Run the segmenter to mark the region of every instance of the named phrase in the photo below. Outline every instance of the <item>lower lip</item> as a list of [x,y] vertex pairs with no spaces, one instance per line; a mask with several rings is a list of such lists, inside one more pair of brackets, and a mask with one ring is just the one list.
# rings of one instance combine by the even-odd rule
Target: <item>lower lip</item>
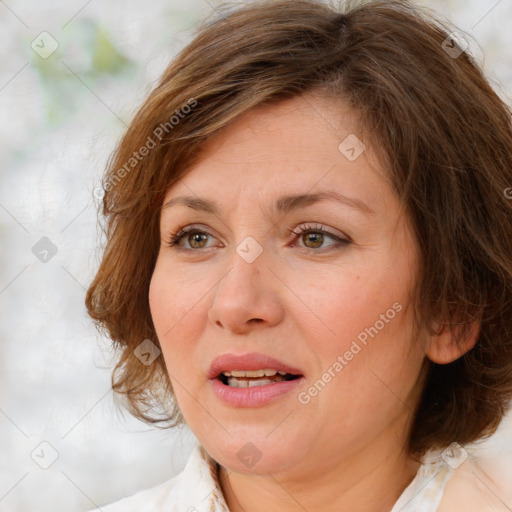
[[303,376],[293,380],[278,382],[261,386],[257,386],[245,388],[239,388],[231,387],[222,383],[218,378],[210,380],[213,390],[217,397],[227,404],[236,407],[256,407],[264,405],[273,401],[297,388],[304,380]]

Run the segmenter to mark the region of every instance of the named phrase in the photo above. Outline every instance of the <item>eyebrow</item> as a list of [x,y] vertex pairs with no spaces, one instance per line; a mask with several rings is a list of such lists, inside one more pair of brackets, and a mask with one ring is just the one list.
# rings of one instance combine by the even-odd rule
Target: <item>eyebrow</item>
[[[329,191],[322,191],[315,193],[285,195],[278,198],[275,202],[271,209],[271,214],[286,214],[291,211],[309,206],[319,202],[329,200],[341,203],[355,209],[359,210],[368,215],[374,215],[377,213],[360,199],[346,196],[337,192]],[[178,205],[186,206],[194,209],[218,216],[222,214],[222,209],[214,202],[208,199],[190,196],[178,196],[171,199],[163,205],[162,209],[167,209],[173,206]]]

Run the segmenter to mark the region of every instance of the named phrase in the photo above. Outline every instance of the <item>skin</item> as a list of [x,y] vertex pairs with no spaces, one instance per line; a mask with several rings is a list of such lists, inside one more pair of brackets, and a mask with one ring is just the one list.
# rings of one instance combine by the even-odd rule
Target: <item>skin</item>
[[[358,134],[355,114],[339,99],[334,102],[315,93],[255,109],[240,116],[208,141],[199,160],[167,192],[164,203],[181,194],[216,200],[223,213],[215,216],[180,205],[162,209],[160,224],[162,242],[150,286],[149,296],[151,312],[176,398],[188,425],[209,454],[221,465],[219,476],[226,502],[232,512],[271,510],[294,511],[389,511],[418,470],[419,463],[406,452],[406,440],[412,414],[423,384],[422,364],[426,356],[438,362],[450,362],[472,346],[472,339],[463,350],[452,346],[450,334],[412,339],[413,314],[410,291],[418,273],[418,246],[383,166],[375,158],[370,141],[365,140],[366,149],[354,162],[349,160],[337,147],[350,134]],[[306,378],[298,389],[269,404],[254,408],[235,408],[221,402],[212,392],[206,373],[214,357],[226,353],[263,352],[302,370]],[[403,307],[306,405],[298,400],[298,393],[307,391],[367,327],[373,326],[396,302]],[[326,201],[270,218],[264,213],[279,195],[333,191],[362,200],[376,213],[370,214],[333,201]],[[341,238],[350,237],[351,245],[342,246],[329,236],[295,235],[289,231],[309,223],[323,227]],[[250,264],[236,253],[237,245],[251,235],[264,251]],[[203,240],[185,234],[179,248],[165,245],[172,233],[191,225],[210,234]],[[261,452],[261,459],[250,469],[236,455],[250,441]]]

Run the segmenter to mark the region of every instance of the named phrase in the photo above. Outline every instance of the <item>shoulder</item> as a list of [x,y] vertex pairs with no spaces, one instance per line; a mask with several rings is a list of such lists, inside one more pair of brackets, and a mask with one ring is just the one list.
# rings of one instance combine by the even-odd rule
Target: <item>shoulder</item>
[[98,507],[87,512],[96,512],[100,510],[104,512],[156,512],[162,510],[172,510],[168,508],[162,508],[175,501],[182,472],[169,480],[151,488],[139,491],[131,495],[120,500],[105,506]]
[[510,512],[512,504],[512,481],[509,474],[500,470],[499,465],[488,460],[470,457],[459,467],[454,470],[452,476],[448,482],[437,512]]
[[132,495],[105,506],[96,503],[97,508],[93,509],[87,512],[96,512],[100,510],[104,512],[184,512],[188,511],[201,512],[229,512],[217,479],[217,465],[200,444],[196,444],[184,469],[176,476],[154,487],[140,491]]
[[505,451],[492,453],[487,445],[462,447],[457,443],[453,443],[446,450],[432,450],[423,456],[421,465],[415,477],[399,498],[391,512],[512,512],[512,461]]

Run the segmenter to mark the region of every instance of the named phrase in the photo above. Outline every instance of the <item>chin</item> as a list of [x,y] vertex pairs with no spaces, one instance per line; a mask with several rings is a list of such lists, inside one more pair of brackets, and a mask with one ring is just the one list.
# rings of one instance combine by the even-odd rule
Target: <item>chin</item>
[[278,437],[272,438],[273,434],[267,435],[272,430],[258,428],[251,436],[246,428],[246,435],[240,436],[233,435],[229,440],[224,439],[220,442],[215,442],[210,438],[205,442],[200,441],[212,458],[227,469],[241,474],[264,475],[282,472],[293,466],[304,456],[305,448],[304,439],[293,439],[288,436],[286,440]]

